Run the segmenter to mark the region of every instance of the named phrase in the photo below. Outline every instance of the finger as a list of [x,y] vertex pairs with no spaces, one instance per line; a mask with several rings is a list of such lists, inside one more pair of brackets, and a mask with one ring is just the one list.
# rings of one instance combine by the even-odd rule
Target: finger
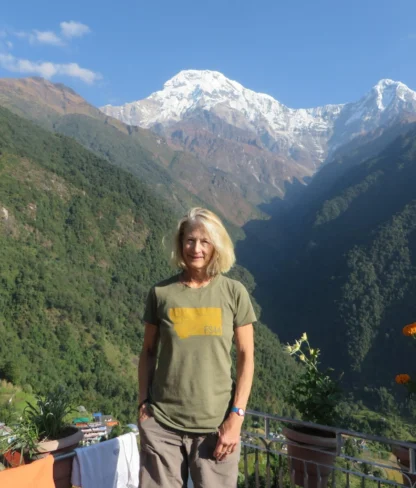
[[228,454],[230,454],[234,452],[236,448],[236,444],[234,443],[232,444],[230,444],[227,449]]
[[140,415],[139,420],[141,422],[142,422],[147,419],[151,417],[145,413],[144,413]]
[[234,444],[229,444],[227,447],[226,454],[228,455],[232,454],[235,450],[236,448],[236,444],[232,443]]
[[217,459],[217,460],[221,461],[223,460],[229,455],[233,452],[233,445],[231,444],[223,444],[222,447],[222,449]]
[[217,459],[221,452],[225,450],[225,446],[223,445],[222,441],[219,436],[213,455]]
[[221,461],[225,459],[227,454],[225,453],[227,452],[223,451],[220,453],[219,454],[216,459],[218,460],[216,461]]
[[218,461],[222,461],[225,460],[230,453],[228,451],[224,451],[222,452],[221,452],[219,457],[217,459]]

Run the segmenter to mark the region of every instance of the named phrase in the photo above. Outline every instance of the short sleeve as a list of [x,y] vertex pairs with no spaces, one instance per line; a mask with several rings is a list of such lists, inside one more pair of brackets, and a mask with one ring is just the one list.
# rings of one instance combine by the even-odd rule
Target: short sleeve
[[234,328],[246,325],[255,322],[257,319],[254,312],[250,297],[245,287],[241,283],[237,283],[237,285],[235,288],[235,300],[234,323]]
[[157,300],[155,288],[153,287],[150,291],[147,298],[145,310],[143,319],[146,323],[154,325],[158,325],[159,323],[157,312]]

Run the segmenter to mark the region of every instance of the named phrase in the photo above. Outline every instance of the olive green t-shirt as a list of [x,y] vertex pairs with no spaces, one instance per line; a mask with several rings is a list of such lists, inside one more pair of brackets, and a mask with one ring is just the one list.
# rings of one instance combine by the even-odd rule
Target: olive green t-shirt
[[235,328],[253,323],[256,319],[247,290],[241,283],[218,274],[207,286],[200,288],[190,288],[182,284],[177,276],[158,284],[152,288],[149,294],[144,317],[145,322],[159,327],[160,339],[160,347],[157,366],[150,390],[150,401],[155,419],[172,428],[190,432],[204,433],[215,431],[223,421],[231,405],[233,390],[231,375],[231,357],[230,352]]

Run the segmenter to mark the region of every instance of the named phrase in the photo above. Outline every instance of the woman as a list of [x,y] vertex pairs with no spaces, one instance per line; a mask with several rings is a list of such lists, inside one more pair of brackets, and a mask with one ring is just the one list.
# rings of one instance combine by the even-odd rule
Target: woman
[[[228,271],[236,260],[232,242],[219,218],[207,209],[193,208],[178,224],[172,256],[181,273],[153,287],[149,294],[144,317],[145,325],[144,342],[139,363],[139,425],[141,437],[141,465],[140,488],[185,488],[189,471],[195,488],[235,488],[237,483],[241,428],[251,388],[254,368],[253,323],[256,319],[247,291],[242,284],[220,274]],[[233,338],[237,349],[237,380],[234,388],[231,377],[231,349]]]

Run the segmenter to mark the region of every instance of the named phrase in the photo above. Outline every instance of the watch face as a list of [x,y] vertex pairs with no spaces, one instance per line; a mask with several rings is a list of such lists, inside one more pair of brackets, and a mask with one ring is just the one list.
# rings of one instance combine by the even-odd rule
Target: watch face
[[240,416],[244,416],[245,414],[244,410],[241,408],[239,408],[238,411],[238,415]]

